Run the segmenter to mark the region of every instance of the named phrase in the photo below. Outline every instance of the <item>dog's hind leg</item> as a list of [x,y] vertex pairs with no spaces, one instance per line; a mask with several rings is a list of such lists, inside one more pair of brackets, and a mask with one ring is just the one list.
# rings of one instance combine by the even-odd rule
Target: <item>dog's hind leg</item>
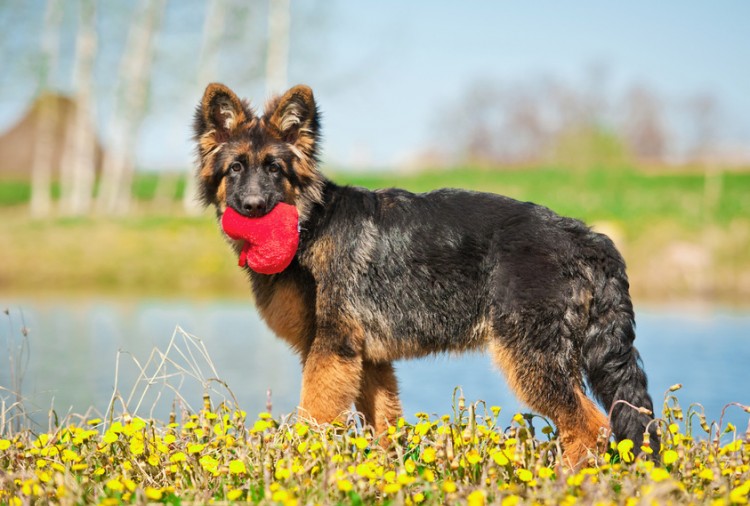
[[393,365],[389,362],[377,363],[365,361],[363,367],[361,390],[355,402],[356,409],[364,415],[365,423],[373,427],[377,435],[383,434],[387,429],[389,425],[395,425],[402,412],[401,404],[399,399],[398,386]]
[[608,427],[607,418],[583,392],[583,385],[580,371],[568,354],[553,350],[507,345],[500,341],[494,341],[491,345],[491,351],[495,362],[503,371],[511,387],[520,399],[532,409],[552,419],[558,429],[563,449],[563,461],[572,468],[580,464],[590,450],[596,454],[599,435],[602,429]]

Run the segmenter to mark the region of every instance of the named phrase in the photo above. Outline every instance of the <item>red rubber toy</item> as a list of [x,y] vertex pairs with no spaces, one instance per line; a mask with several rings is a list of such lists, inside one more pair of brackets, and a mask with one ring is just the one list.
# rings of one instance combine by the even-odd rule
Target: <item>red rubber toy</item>
[[234,240],[245,240],[239,258],[239,267],[247,266],[254,271],[261,274],[275,274],[281,272],[289,266],[295,256],[299,242],[298,212],[295,206],[279,202],[271,211],[264,216],[255,218],[247,217],[228,207],[224,213],[221,222],[224,232]]

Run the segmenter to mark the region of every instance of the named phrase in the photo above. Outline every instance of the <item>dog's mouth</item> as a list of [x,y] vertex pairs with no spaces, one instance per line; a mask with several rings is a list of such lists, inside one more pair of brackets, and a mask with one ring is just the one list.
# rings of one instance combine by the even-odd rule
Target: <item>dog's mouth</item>
[[278,202],[271,199],[265,199],[260,197],[243,199],[243,201],[237,204],[231,204],[227,207],[230,207],[239,214],[248,218],[260,218],[270,213]]

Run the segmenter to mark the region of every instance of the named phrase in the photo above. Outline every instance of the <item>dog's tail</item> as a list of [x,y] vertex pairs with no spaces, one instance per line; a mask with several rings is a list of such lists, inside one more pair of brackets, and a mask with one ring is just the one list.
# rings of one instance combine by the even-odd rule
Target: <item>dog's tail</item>
[[647,427],[650,435],[651,448],[658,454],[659,443],[655,424],[650,422],[653,418],[653,402],[647,390],[647,378],[642,366],[640,356],[633,344],[635,337],[635,322],[624,261],[609,238],[600,234],[593,234],[597,255],[593,274],[594,292],[590,308],[589,321],[583,344],[583,367],[593,394],[611,415],[611,428],[617,440],[630,439],[634,444],[633,452],[639,454]]

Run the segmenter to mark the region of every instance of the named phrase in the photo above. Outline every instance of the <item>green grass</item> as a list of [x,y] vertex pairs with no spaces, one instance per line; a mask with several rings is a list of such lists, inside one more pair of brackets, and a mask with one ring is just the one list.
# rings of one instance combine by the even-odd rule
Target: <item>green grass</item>
[[[469,168],[414,173],[343,173],[330,175],[334,181],[373,188],[402,187],[419,193],[447,186],[494,192],[544,205],[564,215],[577,217],[612,236],[628,262],[632,289],[636,297],[655,299],[697,297],[735,301],[748,300],[750,286],[750,172],[724,172],[707,184],[703,172],[657,172],[628,169],[576,171],[547,167],[532,169],[488,170]],[[28,199],[28,184],[0,181],[0,237],[9,238],[0,263],[0,288],[24,292],[81,290],[150,293],[215,293],[246,295],[247,287],[217,229],[212,212],[206,211],[199,219],[182,215],[180,201],[186,181],[176,175],[138,174],[133,185],[136,198],[132,215],[120,218],[92,217],[31,220],[24,204]]]
[[579,172],[555,168],[522,169],[494,171],[469,168],[411,174],[341,174],[340,181],[372,188],[396,186],[417,192],[422,192],[443,187],[454,187],[501,193],[523,201],[531,201],[547,206],[561,214],[576,217],[590,222],[603,220],[620,222],[629,232],[636,232],[655,220],[670,220],[687,229],[694,230],[711,223],[724,225],[739,217],[750,217],[750,172],[728,172],[720,175],[721,193],[716,202],[706,202],[705,177],[700,173],[651,173],[633,170],[596,170]]

